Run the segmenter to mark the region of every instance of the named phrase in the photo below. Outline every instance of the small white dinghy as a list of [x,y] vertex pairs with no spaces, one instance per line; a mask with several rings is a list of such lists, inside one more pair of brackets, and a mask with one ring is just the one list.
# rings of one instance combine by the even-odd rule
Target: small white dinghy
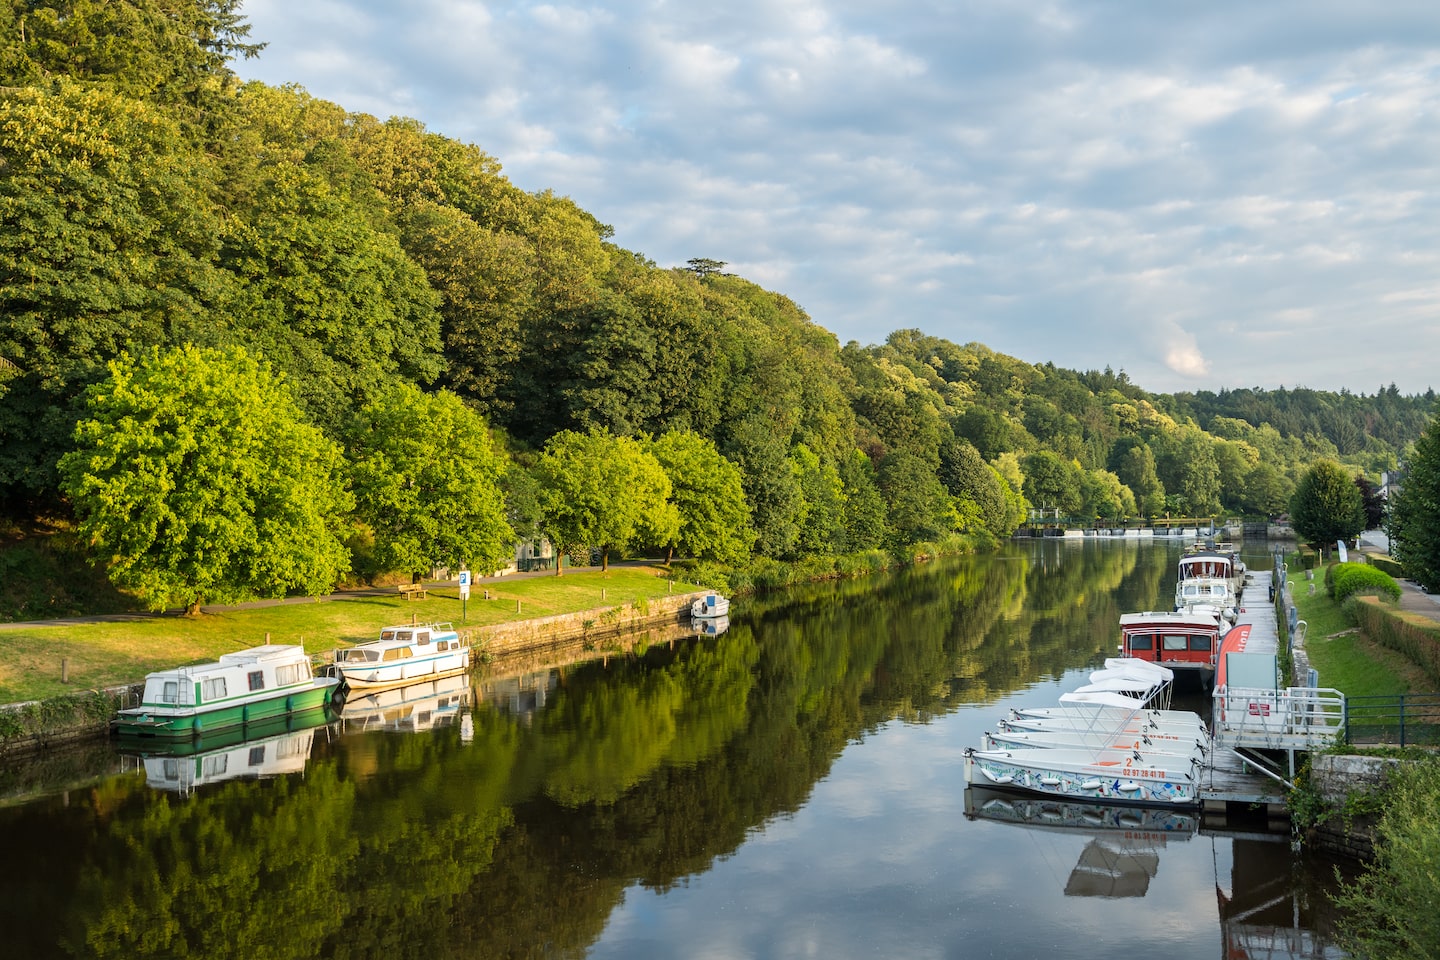
[[728,616],[730,605],[729,599],[716,593],[711,593],[697,599],[691,605],[691,615],[693,619],[715,619]]

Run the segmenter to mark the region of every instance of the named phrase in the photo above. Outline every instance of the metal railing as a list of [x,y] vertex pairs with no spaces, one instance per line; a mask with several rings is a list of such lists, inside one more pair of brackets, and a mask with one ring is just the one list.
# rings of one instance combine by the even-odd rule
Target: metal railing
[[1353,744],[1424,745],[1431,746],[1440,745],[1440,693],[1350,697],[1346,701],[1346,742]]
[[1333,744],[1344,734],[1347,699],[1340,691],[1330,688],[1289,687],[1278,690],[1246,688],[1218,688],[1214,695],[1214,726],[1216,740],[1226,746],[1265,749],[1303,750],[1322,749]]

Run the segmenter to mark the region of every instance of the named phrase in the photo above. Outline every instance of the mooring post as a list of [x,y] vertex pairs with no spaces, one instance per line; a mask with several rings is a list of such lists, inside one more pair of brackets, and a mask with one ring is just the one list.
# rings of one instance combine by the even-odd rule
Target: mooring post
[[61,667],[61,680],[62,684],[68,684],[68,658],[62,658]]

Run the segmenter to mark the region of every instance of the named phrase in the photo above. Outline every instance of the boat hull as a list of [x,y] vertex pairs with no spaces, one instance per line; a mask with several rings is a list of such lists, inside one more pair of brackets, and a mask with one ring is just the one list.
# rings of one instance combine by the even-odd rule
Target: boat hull
[[415,658],[372,665],[337,664],[337,671],[351,690],[368,692],[411,685],[466,674],[470,668],[469,647],[455,651],[439,654],[432,658]]
[[1041,749],[1005,751],[966,751],[966,780],[973,785],[1065,799],[1140,806],[1193,807],[1199,804],[1198,786],[1194,778],[1194,765],[1184,768],[1163,766],[1161,758],[1132,760],[1130,765],[1117,761],[1086,763],[1047,762],[1044,755],[1054,752]]
[[120,710],[112,723],[113,729],[122,736],[177,739],[192,739],[202,735],[257,724],[322,708],[330,703],[340,681],[332,677],[315,677],[308,686],[276,689],[259,695],[213,705],[168,707],[155,705]]

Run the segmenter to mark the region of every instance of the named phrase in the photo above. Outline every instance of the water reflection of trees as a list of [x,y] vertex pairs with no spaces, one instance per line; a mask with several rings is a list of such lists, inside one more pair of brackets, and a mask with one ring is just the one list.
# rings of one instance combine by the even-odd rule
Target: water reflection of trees
[[[920,722],[1091,661],[1111,648],[1119,613],[1152,604],[1171,561],[1164,551],[1046,545],[910,570],[889,578],[818,585],[789,595],[756,599],[725,635],[567,668],[534,719],[480,709],[468,743],[453,726],[416,736],[369,734],[322,741],[303,778],[230,783],[185,799],[151,793],[133,777],[106,781],[46,827],[72,858],[46,872],[46,897],[63,908],[34,943],[62,943],[67,956],[156,956],[521,957],[584,952],[632,883],[665,890],[736,850],[756,827],[800,808],[847,744],[886,721]],[[14,878],[0,882],[0,913],[34,897],[12,898]],[[26,817],[0,816],[0,842],[8,844]]]

